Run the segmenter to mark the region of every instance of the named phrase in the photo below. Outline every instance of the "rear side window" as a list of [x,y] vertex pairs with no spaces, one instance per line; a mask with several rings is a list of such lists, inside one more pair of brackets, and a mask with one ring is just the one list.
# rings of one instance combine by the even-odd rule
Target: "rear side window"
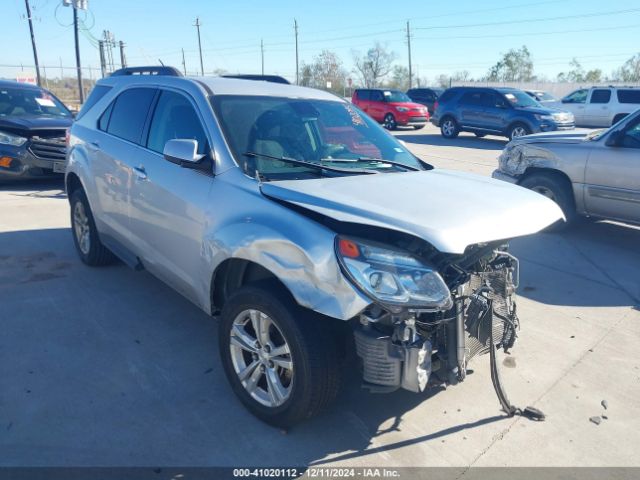
[[113,135],[135,143],[139,143],[150,106],[157,91],[151,88],[134,88],[125,91],[119,95],[115,101],[108,123],[107,132]]
[[457,90],[450,89],[446,90],[440,95],[438,99],[440,103],[444,103],[449,101],[455,95],[456,91]]
[[370,99],[370,91],[368,90],[358,90],[357,93],[357,98],[360,100],[365,100],[365,101]]
[[79,112],[76,117],[76,119],[79,119],[95,105],[98,101],[104,97],[104,95],[110,91],[112,87],[108,86],[100,85],[96,85],[91,92],[89,96]]
[[483,100],[483,93],[475,91],[470,91],[463,94],[460,100],[460,104],[471,105],[482,105],[483,103],[482,98]]
[[607,89],[599,89],[593,91],[591,98],[590,103],[595,104],[604,104],[609,103],[611,96],[611,91]]
[[640,89],[633,90],[629,89],[625,90],[621,89],[617,91],[617,97],[619,102],[622,103],[640,104]]
[[151,122],[147,144],[147,148],[156,152],[162,153],[167,142],[172,139],[195,139],[198,143],[198,154],[204,154],[208,148],[208,141],[199,118],[194,108],[187,98],[180,94],[168,91],[163,91],[160,96]]

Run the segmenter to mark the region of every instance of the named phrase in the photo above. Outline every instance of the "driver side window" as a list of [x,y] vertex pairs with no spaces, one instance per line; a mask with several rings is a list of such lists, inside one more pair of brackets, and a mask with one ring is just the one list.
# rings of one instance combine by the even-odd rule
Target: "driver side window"
[[622,146],[628,148],[640,149],[640,116],[626,130],[622,142]]

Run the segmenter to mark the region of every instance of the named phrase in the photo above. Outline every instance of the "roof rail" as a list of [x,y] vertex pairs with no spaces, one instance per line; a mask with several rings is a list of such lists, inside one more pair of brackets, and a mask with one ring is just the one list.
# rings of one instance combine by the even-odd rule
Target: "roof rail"
[[276,83],[287,84],[291,84],[288,80],[281,76],[275,75],[246,74],[225,74],[221,77],[228,78],[243,79],[247,80],[264,81]]
[[140,67],[127,67],[119,69],[113,72],[110,76],[120,76],[143,75],[151,75],[174,76],[183,76],[181,72],[174,67],[162,66],[142,66]]

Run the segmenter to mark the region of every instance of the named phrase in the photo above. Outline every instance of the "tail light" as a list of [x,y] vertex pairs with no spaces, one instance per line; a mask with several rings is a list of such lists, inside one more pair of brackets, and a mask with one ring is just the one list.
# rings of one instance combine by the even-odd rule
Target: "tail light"
[[437,109],[439,105],[439,103],[437,100],[434,102],[433,111],[435,112]]

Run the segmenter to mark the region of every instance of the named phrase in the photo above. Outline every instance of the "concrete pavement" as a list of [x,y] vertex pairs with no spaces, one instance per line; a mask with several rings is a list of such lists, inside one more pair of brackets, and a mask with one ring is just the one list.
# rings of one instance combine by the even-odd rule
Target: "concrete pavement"
[[[503,417],[491,385],[487,356],[472,361],[473,374],[461,385],[420,395],[402,391],[380,396],[359,389],[356,377],[326,414],[284,433],[263,424],[246,412],[231,392],[218,361],[215,321],[146,272],[135,272],[122,265],[102,268],[86,268],[76,257],[69,227],[69,208],[60,183],[46,182],[0,187],[0,465],[108,465],[241,466],[328,465],[373,466],[640,466],[640,421],[640,229],[607,222],[585,222],[566,234],[541,234],[512,241],[512,251],[521,258],[520,316],[523,326],[519,341],[501,374],[510,398],[518,406],[534,405],[548,414],[545,423]],[[458,140],[444,141],[431,126],[419,131],[396,132],[414,152],[437,166],[489,174],[505,141],[495,138],[478,139],[463,133]],[[589,417],[605,414],[608,418],[596,426]],[[599,404],[607,399],[608,411]]]

